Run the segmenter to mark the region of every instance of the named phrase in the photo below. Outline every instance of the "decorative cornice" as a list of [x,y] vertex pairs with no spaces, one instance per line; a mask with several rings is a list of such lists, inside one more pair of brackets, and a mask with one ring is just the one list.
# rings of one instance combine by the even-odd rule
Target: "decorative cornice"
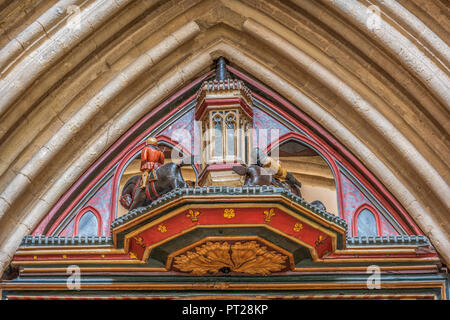
[[[103,245],[108,246],[113,244],[112,237],[85,236],[65,237],[49,236],[51,237],[43,236],[29,236],[24,237],[20,246],[51,246],[55,245],[62,246],[96,246]],[[347,246],[360,246],[383,245],[410,245],[414,246],[423,245],[431,245],[427,237],[422,235],[397,235],[395,236],[372,236],[350,237],[346,237]]]
[[137,208],[114,220],[111,225],[111,229],[115,228],[127,222],[169,202],[184,196],[199,196],[224,195],[228,196],[233,195],[245,196],[246,195],[279,195],[302,206],[328,221],[336,224],[345,229],[347,229],[347,225],[346,221],[339,217],[327,212],[308,202],[303,198],[293,194],[286,189],[272,186],[235,187],[219,186],[212,186],[208,187],[184,188],[174,190],[167,193],[146,207]]
[[29,235],[24,237],[22,241],[21,246],[51,246],[55,245],[62,246],[91,246],[108,245],[112,245],[112,238],[104,236],[101,237],[97,236],[77,236],[73,237],[43,236],[33,236]]
[[371,236],[351,237],[347,237],[347,246],[357,246],[380,245],[415,245],[413,246],[422,245],[431,245],[427,237],[422,235],[397,235],[395,236]]
[[197,100],[202,100],[207,93],[217,93],[226,91],[237,90],[241,90],[243,94],[247,101],[249,101],[251,106],[252,98],[251,91],[247,88],[242,80],[230,79],[225,79],[224,81],[220,80],[216,80],[204,81],[201,87],[196,96]]

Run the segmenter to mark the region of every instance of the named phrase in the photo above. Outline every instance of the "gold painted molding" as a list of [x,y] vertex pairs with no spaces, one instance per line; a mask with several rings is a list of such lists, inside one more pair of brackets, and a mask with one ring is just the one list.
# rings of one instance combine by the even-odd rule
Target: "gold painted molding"
[[[95,273],[114,272],[127,274],[135,272],[144,272],[148,273],[163,272],[167,272],[170,268],[150,267],[137,267],[132,266],[128,267],[80,267],[80,272]],[[366,272],[367,267],[353,267],[301,267],[293,268],[292,274],[306,272],[311,273],[334,272],[347,271]],[[435,272],[439,269],[434,265],[415,265],[411,266],[380,266],[380,272],[401,271],[426,271]],[[66,274],[67,268],[61,267],[51,267],[47,268],[43,267],[29,267],[25,266],[20,272],[24,274],[33,274],[44,273]]]

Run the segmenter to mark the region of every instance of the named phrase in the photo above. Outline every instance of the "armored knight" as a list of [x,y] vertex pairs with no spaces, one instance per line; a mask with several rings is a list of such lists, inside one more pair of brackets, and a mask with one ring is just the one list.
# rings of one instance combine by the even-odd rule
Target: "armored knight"
[[143,171],[140,188],[145,189],[147,182],[152,181],[157,179],[155,171],[157,168],[164,164],[164,155],[162,151],[158,148],[157,138],[151,137],[146,140],[146,145],[143,149],[141,155],[141,165],[140,170]]

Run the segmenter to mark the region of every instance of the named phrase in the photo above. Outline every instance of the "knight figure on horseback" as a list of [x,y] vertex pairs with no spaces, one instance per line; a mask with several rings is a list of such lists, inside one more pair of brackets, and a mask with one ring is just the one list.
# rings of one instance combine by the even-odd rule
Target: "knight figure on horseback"
[[131,210],[141,206],[146,206],[169,191],[179,188],[188,187],[181,174],[180,165],[171,162],[164,164],[164,153],[159,149],[157,139],[152,136],[146,140],[146,146],[142,149],[140,159],[141,163],[140,168],[142,174],[134,176],[127,180],[122,190],[120,200],[120,204],[126,209]]
[[139,187],[144,190],[148,182],[157,180],[156,171],[160,166],[164,164],[164,156],[163,152],[159,149],[157,139],[153,137],[147,138],[146,144],[141,153],[141,163],[140,170],[143,172],[141,182]]

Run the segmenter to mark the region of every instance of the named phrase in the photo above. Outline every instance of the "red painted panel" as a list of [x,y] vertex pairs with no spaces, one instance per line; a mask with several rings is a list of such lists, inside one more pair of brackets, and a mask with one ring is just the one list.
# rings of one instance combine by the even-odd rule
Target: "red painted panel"
[[[146,246],[152,245],[176,235],[196,225],[209,226],[218,225],[226,227],[228,226],[253,225],[262,225],[266,224],[278,230],[282,233],[296,238],[316,248],[320,256],[327,252],[331,252],[332,248],[332,241],[330,237],[321,231],[276,208],[273,208],[274,215],[269,222],[265,222],[266,216],[262,213],[270,208],[241,208],[205,209],[194,210],[200,212],[197,222],[193,222],[186,216],[188,211],[182,212],[140,233],[136,238],[142,238],[143,242]],[[297,231],[294,230],[296,223],[302,223],[301,229]],[[132,248],[137,248],[134,244]],[[235,211],[226,211],[231,209]]]

